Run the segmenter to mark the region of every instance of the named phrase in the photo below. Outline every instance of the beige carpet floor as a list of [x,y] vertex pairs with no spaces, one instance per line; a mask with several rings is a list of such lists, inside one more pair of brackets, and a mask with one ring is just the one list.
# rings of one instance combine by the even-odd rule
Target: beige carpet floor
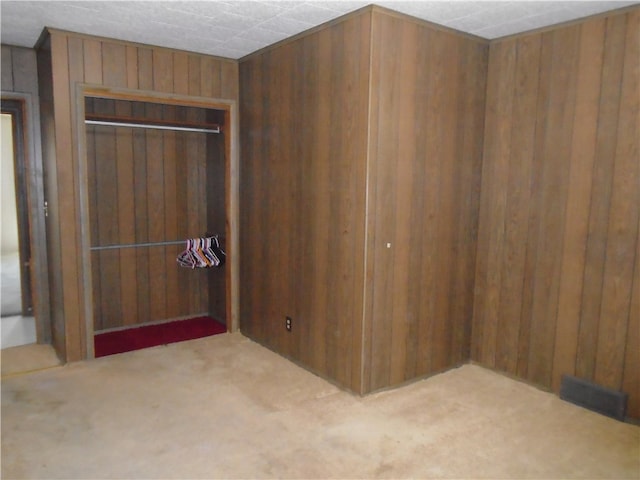
[[558,397],[471,364],[397,389],[359,398],[343,391],[237,333],[223,335],[87,361],[28,374],[5,377],[2,381],[2,478],[116,478],[123,479],[152,478],[487,478],[498,479],[640,478],[640,427],[613,420],[562,401]]
[[0,367],[2,377],[33,372],[58,366],[61,364],[52,346],[47,344],[37,344],[33,344],[23,345],[6,348],[0,350]]

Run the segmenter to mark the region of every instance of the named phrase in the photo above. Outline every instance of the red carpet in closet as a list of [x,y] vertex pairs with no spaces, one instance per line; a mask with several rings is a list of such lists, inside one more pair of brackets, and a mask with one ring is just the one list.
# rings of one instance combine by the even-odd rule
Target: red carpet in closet
[[189,340],[218,334],[226,332],[226,326],[207,316],[195,318],[116,331],[101,333],[94,336],[95,357],[100,357],[161,345]]

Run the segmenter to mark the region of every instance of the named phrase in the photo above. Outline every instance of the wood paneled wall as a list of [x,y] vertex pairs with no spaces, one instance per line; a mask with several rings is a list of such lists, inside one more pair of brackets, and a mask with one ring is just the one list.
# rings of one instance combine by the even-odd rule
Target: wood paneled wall
[[39,95],[36,52],[32,49],[2,45],[1,49],[1,82],[2,98],[21,100],[25,109],[25,150],[27,170],[27,192],[30,226],[31,274],[33,293],[34,313],[36,320],[37,338],[40,343],[52,343],[48,274],[47,269],[46,240],[44,209],[44,185],[41,144]]
[[638,147],[640,8],[544,32],[493,42],[490,53],[479,237],[473,324],[473,360],[558,391],[562,374],[572,374],[630,394],[629,415],[640,418],[639,291],[638,229],[640,197],[640,169]]
[[[206,232],[217,233],[225,231],[225,160],[224,141],[215,134],[194,133],[87,125],[86,141],[89,205],[92,247],[162,242],[204,236]],[[215,276],[216,286],[210,290],[217,319],[224,322],[226,317],[224,271],[176,268],[176,255],[185,249],[183,245],[94,250],[92,254],[94,331],[155,321],[209,313],[209,276]],[[199,108],[97,98],[87,98],[85,112],[90,113],[168,121],[206,122],[209,111]],[[213,118],[211,122],[224,122],[223,118]]]
[[[244,60],[240,65],[242,162],[241,167],[241,216],[240,220],[241,280],[241,326],[243,333],[316,372],[356,391],[361,389],[361,356],[367,130],[370,15],[355,15],[321,30]],[[292,332],[285,331],[285,316],[293,318]]]
[[[487,50],[486,44],[371,7],[298,39],[250,57],[241,63],[242,207],[241,230],[242,332],[355,392],[366,393],[455,365],[468,357],[477,216]],[[285,331],[285,315],[293,318],[293,331]],[[437,292],[433,297],[422,292],[433,288]]]
[[37,66],[36,55],[34,50],[27,48],[6,45],[2,45],[0,58],[1,62],[1,88],[2,92],[18,92],[33,95],[38,99]]
[[51,103],[46,114],[51,118],[43,119],[49,131],[45,145],[50,151],[45,154],[48,179],[47,184],[51,230],[48,238],[52,289],[53,325],[58,327],[61,344],[56,345],[59,354],[68,361],[80,360],[87,357],[86,314],[92,308],[85,303],[85,268],[81,246],[82,224],[88,220],[82,218],[80,206],[80,163],[78,146],[80,138],[77,115],[79,111],[77,84],[83,83],[112,88],[123,88],[179,95],[238,101],[238,62],[208,56],[51,30],[39,49],[39,85],[43,92],[50,90],[46,100]]
[[402,16],[374,10],[373,16],[371,132],[370,138],[367,258],[367,310],[365,391],[375,390],[446,369],[465,362],[469,356],[481,167],[485,85],[488,51],[487,42],[448,31]]
[[[226,236],[228,220],[226,208],[229,196],[226,174],[226,165],[225,160],[228,154],[226,150],[225,136],[229,131],[229,114],[219,119],[217,114],[225,112],[207,110],[206,121],[210,123],[217,123],[227,125],[220,134],[206,135],[206,153],[207,159],[205,179],[206,186],[204,196],[207,208],[207,216],[206,221],[207,229],[206,233],[219,236],[219,241],[225,252],[230,251]],[[212,268],[207,271],[208,293],[208,305],[206,311],[215,318],[226,323],[228,330],[232,330],[232,319],[228,317],[229,305],[232,300],[227,269],[231,268],[231,263],[226,257],[224,266],[219,268]],[[192,195],[192,191],[188,191],[188,195]]]

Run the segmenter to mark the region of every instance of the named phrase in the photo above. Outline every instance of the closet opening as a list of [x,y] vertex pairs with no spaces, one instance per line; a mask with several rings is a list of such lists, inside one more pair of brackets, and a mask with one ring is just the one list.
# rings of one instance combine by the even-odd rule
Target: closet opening
[[[88,253],[91,284],[91,324],[88,329],[93,335],[94,357],[200,337],[231,330],[230,256],[234,254],[230,247],[228,174],[229,170],[230,130],[228,110],[168,102],[85,95],[84,100],[84,121],[86,161],[86,192],[88,219]],[[178,261],[193,254],[198,261],[190,262]]]

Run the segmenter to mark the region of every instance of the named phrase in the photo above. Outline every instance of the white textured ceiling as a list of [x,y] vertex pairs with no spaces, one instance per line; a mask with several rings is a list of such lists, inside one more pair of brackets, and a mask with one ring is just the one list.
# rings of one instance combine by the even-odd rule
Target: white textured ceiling
[[[197,1],[29,1],[0,0],[1,40],[3,44],[33,47],[45,26],[59,29],[237,59],[255,51],[372,3],[371,0],[219,0]],[[454,29],[490,39],[564,22],[639,3],[635,1],[521,1],[413,0],[408,1],[381,0],[373,3]]]

